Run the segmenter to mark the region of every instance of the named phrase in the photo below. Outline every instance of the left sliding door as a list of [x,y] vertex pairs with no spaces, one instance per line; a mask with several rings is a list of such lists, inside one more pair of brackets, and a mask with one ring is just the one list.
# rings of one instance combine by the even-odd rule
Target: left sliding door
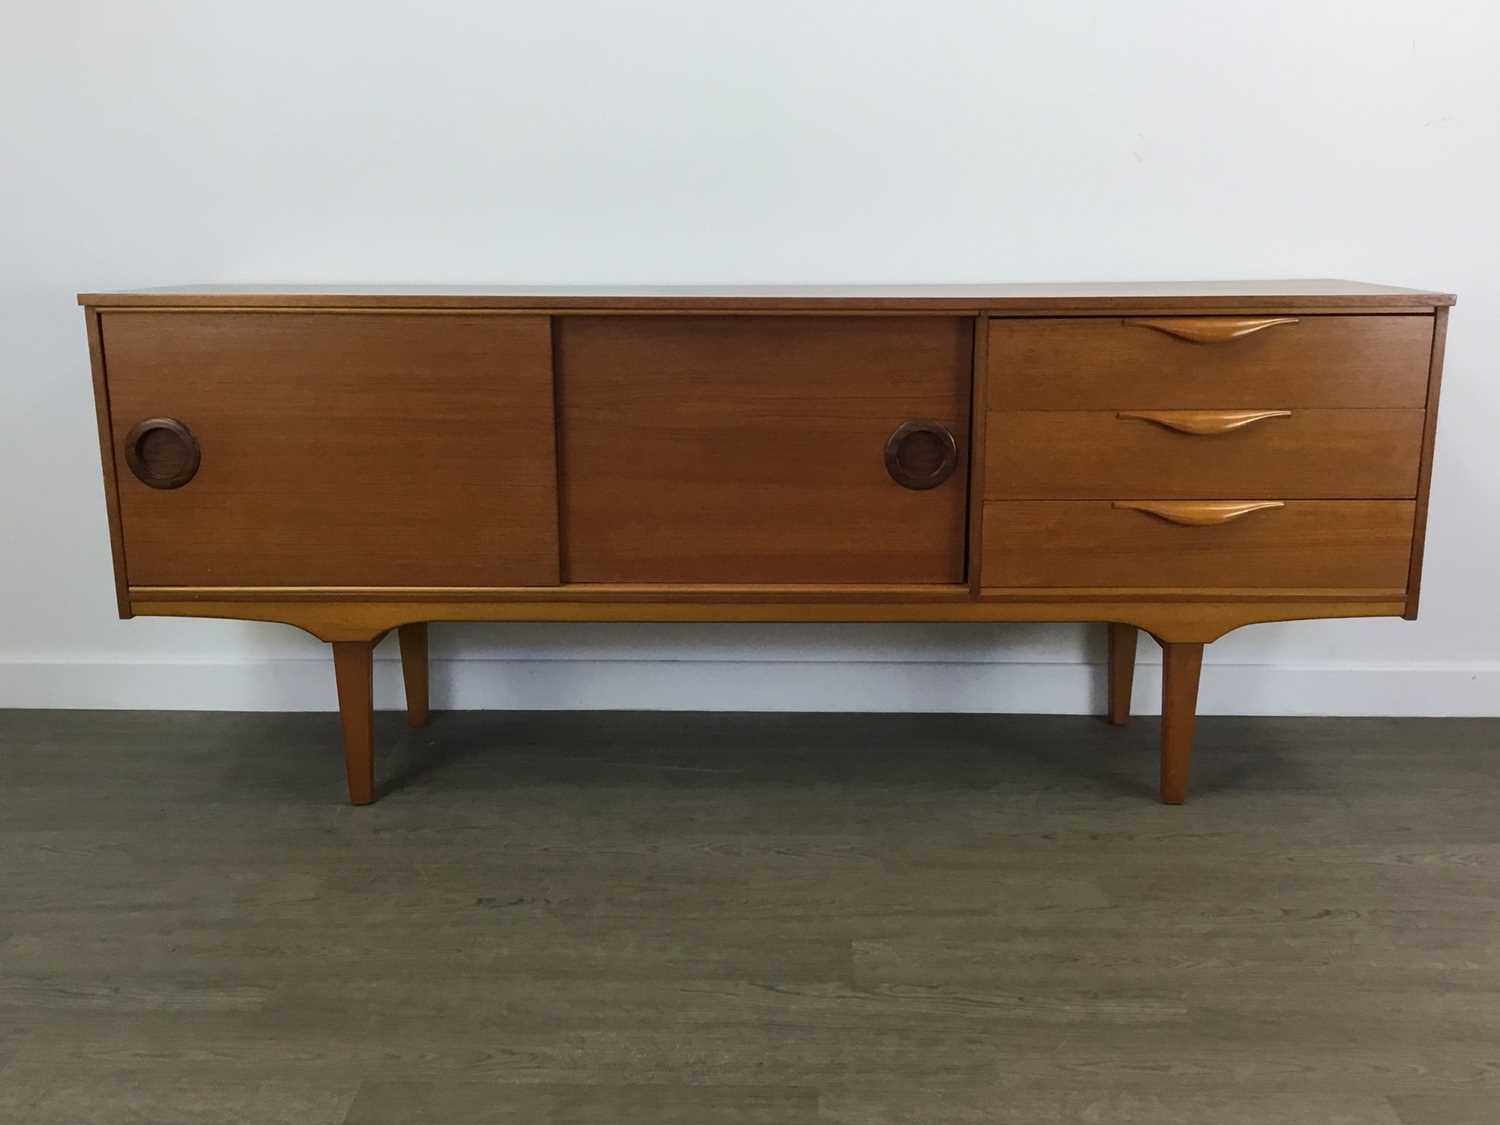
[[550,323],[546,317],[468,314],[110,310],[101,315],[101,328],[127,576],[131,586],[284,587],[457,587],[556,584],[559,572]]

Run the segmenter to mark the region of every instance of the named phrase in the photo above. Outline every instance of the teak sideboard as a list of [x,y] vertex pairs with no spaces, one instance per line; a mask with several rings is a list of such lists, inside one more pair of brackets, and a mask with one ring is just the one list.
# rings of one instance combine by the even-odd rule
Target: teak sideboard
[[1416,616],[1449,294],[1340,281],[825,288],[454,289],[188,288],[84,295],[119,613],[278,620],[332,643],[350,801],[373,801],[372,647],[398,629],[410,722],[426,720],[428,621],[1096,621],[1109,623],[1109,719],[1127,719],[1138,628],[1163,646],[1160,798],[1185,800],[1203,645],[1244,624],[1306,618]]

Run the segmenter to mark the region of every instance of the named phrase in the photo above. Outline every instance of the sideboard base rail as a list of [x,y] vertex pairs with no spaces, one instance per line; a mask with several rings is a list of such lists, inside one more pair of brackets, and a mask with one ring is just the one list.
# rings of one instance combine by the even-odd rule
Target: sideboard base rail
[[164,598],[133,588],[127,616],[201,617],[279,622],[300,628],[325,641],[369,640],[407,623],[443,621],[490,622],[766,623],[1116,622],[1135,626],[1164,641],[1208,643],[1237,628],[1256,623],[1325,618],[1403,616],[1407,601],[1393,592],[1357,592],[1326,600],[1315,597],[1214,602],[1202,601],[1087,600],[1031,601],[990,600],[918,603],[880,602],[673,601],[462,601],[394,600],[386,601],[220,600],[191,596]]

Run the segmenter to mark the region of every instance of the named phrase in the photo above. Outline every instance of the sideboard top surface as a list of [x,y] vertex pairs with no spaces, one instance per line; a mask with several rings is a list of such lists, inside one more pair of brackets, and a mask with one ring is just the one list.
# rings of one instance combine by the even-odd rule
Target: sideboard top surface
[[1001,313],[1045,313],[1170,310],[1207,312],[1265,307],[1284,310],[1429,311],[1455,303],[1453,294],[1332,279],[1226,281],[814,286],[546,286],[532,287],[199,285],[78,294],[80,305],[103,308],[357,308],[556,309],[732,311],[741,310],[985,311]]

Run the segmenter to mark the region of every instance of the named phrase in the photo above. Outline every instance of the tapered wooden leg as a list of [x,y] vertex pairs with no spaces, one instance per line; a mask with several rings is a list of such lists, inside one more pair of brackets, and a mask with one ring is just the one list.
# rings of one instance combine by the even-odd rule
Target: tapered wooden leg
[[429,716],[428,635],[426,623],[413,623],[400,626],[398,635],[405,687],[408,726],[413,727],[425,726]]
[[343,642],[332,642],[349,797],[353,805],[367,805],[374,800],[373,744],[372,733],[373,702],[372,669],[373,644],[367,641]]
[[1168,804],[1182,804],[1186,798],[1203,649],[1203,644],[1163,642],[1162,718],[1160,756],[1160,800]]
[[1137,627],[1111,622],[1108,627],[1108,654],[1109,658],[1108,719],[1112,724],[1121,725],[1126,724],[1130,713],[1137,644]]

